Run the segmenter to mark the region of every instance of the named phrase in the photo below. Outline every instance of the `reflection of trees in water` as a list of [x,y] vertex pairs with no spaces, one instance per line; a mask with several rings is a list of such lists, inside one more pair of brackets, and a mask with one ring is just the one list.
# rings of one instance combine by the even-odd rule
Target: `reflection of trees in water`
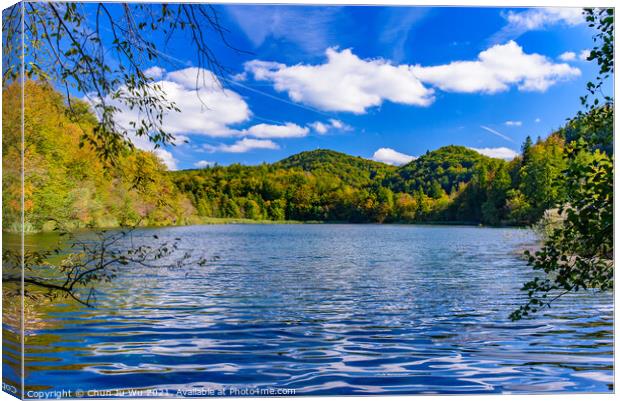
[[[21,246],[5,246],[3,250],[3,363],[7,368],[3,378],[4,382],[16,388],[16,395],[21,391],[20,380],[22,373],[22,340],[26,349],[24,353],[25,376],[40,368],[36,365],[41,362],[59,362],[54,353],[63,351],[62,346],[52,345],[61,343],[61,336],[49,332],[58,328],[59,321],[49,318],[49,312],[61,309],[65,311],[94,306],[97,290],[104,284],[113,280],[124,269],[140,268],[159,269],[180,269],[194,265],[203,266],[209,261],[203,257],[194,257],[191,250],[180,247],[180,237],[161,241],[157,235],[134,236],[135,228],[118,231],[99,231],[80,234],[60,232],[60,239],[46,249],[38,249],[34,246],[26,246],[22,256]],[[27,350],[32,347],[45,349],[51,354],[46,356],[30,354]],[[80,370],[76,365],[63,365],[61,369]],[[27,386],[27,390],[39,389]]]
[[[160,241],[157,235],[146,237],[134,237],[135,227],[118,231],[96,231],[79,237],[73,233],[61,232],[61,240],[54,248],[42,250],[25,249],[24,254],[17,250],[7,248],[3,252],[3,260],[5,268],[3,272],[3,290],[9,298],[18,300],[21,295],[35,302],[43,300],[50,302],[60,299],[70,299],[86,306],[94,306],[98,284],[112,281],[122,269],[131,267],[179,269],[192,265],[204,266],[208,261],[205,257],[194,257],[191,250],[180,247],[180,238]],[[19,322],[19,317],[14,315],[8,319]]]
[[[45,311],[49,309],[53,304],[52,299],[41,297],[36,299],[29,298],[25,298],[23,306],[24,330],[24,334],[26,337],[33,334],[35,331],[47,329],[53,326],[50,321],[45,319]],[[22,308],[20,297],[16,295],[15,290],[3,290],[3,305],[2,309],[3,317],[2,321],[9,331],[19,333],[21,324]]]

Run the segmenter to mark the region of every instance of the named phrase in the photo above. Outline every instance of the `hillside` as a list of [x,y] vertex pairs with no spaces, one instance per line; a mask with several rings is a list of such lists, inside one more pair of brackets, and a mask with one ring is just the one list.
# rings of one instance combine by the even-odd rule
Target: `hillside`
[[448,194],[455,193],[461,184],[467,184],[472,178],[474,173],[485,164],[494,170],[505,161],[491,158],[465,147],[451,145],[442,147],[436,150],[429,152],[422,156],[401,167],[393,174],[388,177],[385,184],[396,192],[405,192],[410,193],[422,189],[424,193],[437,197],[441,196],[440,189]]
[[299,168],[305,171],[317,174],[326,174],[335,176],[341,179],[346,184],[355,186],[368,185],[374,180],[380,180],[396,170],[396,167],[364,158],[349,155],[331,150],[323,149],[306,151],[288,157],[278,162],[274,163],[274,167],[288,169],[295,168]]
[[[404,222],[438,220],[445,220],[457,194],[463,192],[478,170],[491,171],[507,163],[501,160],[488,158],[464,147],[448,146],[426,154],[408,165],[399,168],[378,162],[329,150],[318,150],[302,152],[272,164],[253,166],[232,165],[225,167],[219,166],[196,170],[172,172],[173,179],[180,190],[190,198],[201,216],[208,217],[283,220],[308,220],[362,222]],[[464,217],[475,220],[480,218],[480,212]]]
[[[561,203],[566,197],[563,172],[567,164],[564,148],[565,137],[593,135],[576,122],[571,122],[571,130],[563,129],[535,143],[528,139],[523,146],[523,155],[509,162],[484,156],[463,146],[447,146],[429,152],[401,168],[329,150],[316,150],[299,153],[272,164],[216,166],[198,170],[167,172],[162,162],[152,153],[128,148],[112,166],[102,163],[88,144],[81,145],[81,136],[92,129],[96,120],[86,104],[75,101],[73,112],[67,108],[61,95],[49,86],[29,81],[26,102],[26,175],[24,204],[27,230],[35,231],[53,229],[58,223],[70,227],[106,227],[130,224],[166,225],[199,222],[201,218],[241,218],[248,219],[356,222],[421,222],[436,221],[493,224],[530,224],[538,220],[547,209]],[[21,181],[18,169],[20,154],[20,115],[18,106],[3,108],[3,216],[5,229],[19,229]],[[17,102],[20,88],[13,86],[5,89],[3,99],[7,105]],[[579,157],[587,160],[589,153]]]
[[[24,205],[25,231],[31,232],[52,230],[60,225],[71,229],[85,227],[116,227],[120,225],[166,225],[187,223],[194,212],[192,205],[174,186],[163,164],[153,153],[127,148],[112,167],[103,163],[89,145],[81,142],[82,134],[92,132],[96,119],[86,104],[75,99],[72,113],[65,104],[63,96],[48,85],[27,80],[24,100],[25,116]],[[3,150],[3,230],[19,232],[21,216],[20,144],[21,140],[19,100],[21,96],[21,88],[16,84],[12,84],[3,91]]]
[[209,217],[281,220],[360,222],[415,222],[436,221],[499,224],[529,224],[538,220],[545,210],[562,199],[563,137],[558,133],[550,136],[547,140],[527,145],[526,157],[519,157],[509,162],[488,157],[462,146],[446,146],[429,152],[404,166],[397,167],[329,150],[314,150],[293,155],[275,163],[256,166],[231,165],[226,167],[219,166],[197,170],[172,172],[173,179],[179,189],[191,199],[200,216]]

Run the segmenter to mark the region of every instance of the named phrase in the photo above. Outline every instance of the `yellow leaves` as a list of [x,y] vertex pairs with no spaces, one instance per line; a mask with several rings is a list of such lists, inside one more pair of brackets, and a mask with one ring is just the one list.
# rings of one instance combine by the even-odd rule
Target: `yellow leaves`
[[[180,195],[172,183],[164,166],[154,154],[138,150],[128,150],[121,156],[117,167],[111,167],[103,163],[89,142],[80,145],[85,134],[91,134],[97,120],[86,103],[73,99],[71,111],[63,102],[64,98],[49,85],[39,82],[27,81],[25,89],[25,158],[24,207],[29,222],[38,230],[49,227],[48,220],[55,219],[68,226],[79,227],[89,224],[100,226],[116,225],[120,222],[136,222],[141,217],[166,224],[179,221],[175,213],[186,214],[192,211],[186,204],[180,205],[185,198]],[[21,88],[15,83],[3,90],[3,132],[3,192],[5,196],[3,215],[7,227],[18,221],[21,204],[21,111]]]

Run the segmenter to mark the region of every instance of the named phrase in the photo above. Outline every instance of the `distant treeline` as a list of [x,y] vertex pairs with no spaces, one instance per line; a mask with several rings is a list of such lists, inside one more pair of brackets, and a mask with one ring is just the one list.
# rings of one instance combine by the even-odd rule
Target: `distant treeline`
[[[565,144],[587,133],[586,127],[581,127],[578,122],[571,122],[564,128],[554,133],[544,140],[539,138],[535,143],[528,137],[522,147],[522,155],[509,162],[484,156],[470,149],[460,146],[446,146],[426,154],[400,168],[328,150],[318,150],[300,153],[276,163],[253,166],[232,165],[226,167],[216,166],[203,169],[172,172],[173,179],[179,189],[189,197],[200,216],[279,220],[399,223],[428,222],[461,222],[494,225],[526,225],[537,222],[546,210],[562,203],[565,197],[563,172],[567,163],[564,150]],[[581,156],[585,160],[594,154],[588,153]]]
[[[375,222],[381,223],[446,222],[479,223],[491,225],[526,225],[536,222],[546,210],[562,203],[566,195],[563,171],[566,167],[565,144],[592,133],[576,119],[547,138],[534,142],[528,137],[522,147],[522,154],[510,162],[487,157],[463,146],[447,146],[425,154],[404,166],[397,167],[328,150],[303,152],[272,164],[215,166],[199,170],[168,172],[162,162],[152,153],[130,148],[112,165],[102,163],[88,143],[80,139],[95,126],[96,118],[86,103],[74,99],[71,109],[63,102],[63,97],[49,85],[28,81],[25,92],[25,169],[24,202],[26,231],[50,230],[59,225],[75,228],[90,226],[107,227],[122,225],[170,225],[196,223],[207,218],[350,222],[356,223]],[[18,230],[20,219],[20,87],[14,83],[3,91],[3,229]],[[589,149],[578,156],[585,162],[596,155],[597,149]]]

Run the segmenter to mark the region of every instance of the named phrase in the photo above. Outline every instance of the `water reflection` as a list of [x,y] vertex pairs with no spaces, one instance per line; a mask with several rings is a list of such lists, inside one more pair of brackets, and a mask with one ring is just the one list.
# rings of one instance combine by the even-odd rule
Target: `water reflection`
[[[511,324],[506,317],[522,299],[518,289],[531,273],[514,251],[534,240],[526,230],[453,227],[333,225],[323,226],[218,226],[157,229],[159,238],[180,237],[194,249],[222,258],[204,267],[195,266],[181,271],[131,268],[114,281],[101,286],[96,309],[70,304],[36,304],[36,314],[28,317],[26,384],[29,388],[76,389],[156,388],[173,390],[195,386],[219,388],[231,385],[296,388],[298,394],[453,393],[510,392],[609,391],[613,372],[613,306],[611,294],[577,294],[560,300],[555,307],[534,319]],[[153,231],[143,231],[144,242],[151,238]]]

